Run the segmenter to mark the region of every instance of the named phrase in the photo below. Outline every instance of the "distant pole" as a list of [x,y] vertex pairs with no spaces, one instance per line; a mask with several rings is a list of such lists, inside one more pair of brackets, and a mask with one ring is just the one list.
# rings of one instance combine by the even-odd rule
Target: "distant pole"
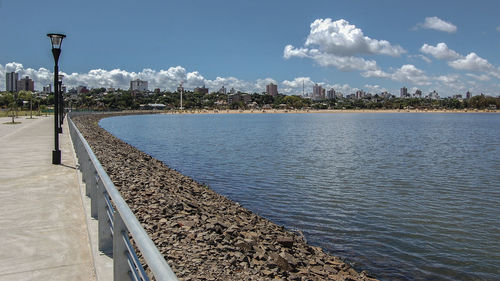
[[62,41],[66,36],[62,34],[57,34],[51,33],[46,35],[51,39],[53,58],[54,56],[54,149],[52,153],[52,163],[58,165],[56,164],[61,164],[61,152],[59,149],[59,133],[60,129],[59,122],[59,106],[58,75],[58,61],[61,51],[61,47]]
[[180,91],[180,110],[183,110],[183,82],[181,82],[179,87]]

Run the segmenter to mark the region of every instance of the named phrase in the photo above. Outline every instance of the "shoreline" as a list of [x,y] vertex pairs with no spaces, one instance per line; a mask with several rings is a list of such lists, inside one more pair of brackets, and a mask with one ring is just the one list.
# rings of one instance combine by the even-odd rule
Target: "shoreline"
[[428,110],[406,109],[385,109],[381,110],[365,109],[352,109],[340,110],[332,109],[316,110],[312,109],[308,110],[288,110],[282,109],[252,110],[246,109],[248,110],[200,110],[158,110],[140,111],[142,112],[146,112],[168,114],[287,114],[297,114],[316,113],[333,114],[356,113],[418,113],[422,114],[425,113],[431,114],[442,113],[458,113],[462,114],[469,113],[477,114],[486,113],[491,114],[500,113],[498,110],[457,110],[459,109],[451,110]]
[[[73,120],[92,148],[94,152],[121,194],[161,252],[180,280],[270,280],[278,278],[288,280],[376,280],[363,270],[360,274],[341,259],[325,253],[321,248],[307,244],[301,235],[286,229],[244,208],[237,203],[167,166],[162,162],[146,154],[118,139],[98,125],[99,120],[108,117],[134,114],[130,112],[76,116]],[[150,111],[146,113],[161,113],[158,111]]]

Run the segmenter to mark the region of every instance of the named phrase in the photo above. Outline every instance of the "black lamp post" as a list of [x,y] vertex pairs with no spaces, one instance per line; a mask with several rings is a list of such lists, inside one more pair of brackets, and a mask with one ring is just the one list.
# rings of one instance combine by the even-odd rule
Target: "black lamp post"
[[59,110],[59,117],[60,121],[59,126],[59,133],[62,133],[62,128],[64,117],[64,95],[62,91],[62,80],[64,76],[62,75],[58,75],[59,80],[58,81],[58,91],[60,96]]
[[54,137],[55,137],[54,141],[55,147],[52,153],[52,164],[61,164],[61,152],[59,149],[59,135],[60,129],[59,122],[60,124],[59,115],[59,90],[58,67],[58,61],[61,51],[62,40],[66,37],[64,34],[58,34],[50,33],[46,35],[51,39],[52,48],[52,52],[54,59],[55,64],[54,69]]

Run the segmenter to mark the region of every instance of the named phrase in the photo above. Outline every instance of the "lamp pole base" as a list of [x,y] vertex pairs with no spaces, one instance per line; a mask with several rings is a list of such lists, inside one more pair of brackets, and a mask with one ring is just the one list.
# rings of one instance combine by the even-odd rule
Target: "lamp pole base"
[[61,164],[61,151],[59,150],[53,150],[52,153],[52,164],[58,165]]

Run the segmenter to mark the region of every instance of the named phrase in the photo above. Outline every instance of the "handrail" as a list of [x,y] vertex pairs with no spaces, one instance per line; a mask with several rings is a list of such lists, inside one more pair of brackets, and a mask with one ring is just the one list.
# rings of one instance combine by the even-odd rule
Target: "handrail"
[[[91,183],[91,191],[87,190],[87,195],[90,195],[91,200],[96,200],[95,195],[100,193],[96,190],[104,187],[105,191],[115,206],[115,210],[113,218],[107,226],[109,230],[103,230],[113,236],[113,257],[116,268],[115,244],[117,240],[121,240],[122,233],[116,229],[117,227],[116,214],[120,215],[118,220],[122,221],[126,229],[132,236],[137,246],[154,276],[158,280],[178,280],[176,276],[166,261],[120,194],[85,139],[71,119],[68,113],[68,123],[79,162],[83,164],[79,166],[82,170],[83,177],[88,187],[90,182],[95,184],[94,190]],[[98,220],[110,219],[109,210],[98,216]],[[129,265],[135,263],[140,265],[139,261],[128,260]],[[119,249],[130,249],[129,245],[122,245]],[[129,254],[128,258],[137,256],[133,252]],[[104,202],[105,210],[108,208],[109,202]],[[102,194],[102,201],[106,200],[106,195]],[[95,176],[93,179],[90,172],[93,170]],[[93,165],[85,165],[85,162],[89,162]],[[139,272],[135,271],[132,275],[135,276]],[[117,280],[117,273],[113,279]],[[128,272],[129,278],[132,272]],[[99,230],[99,234],[104,233]],[[114,268],[115,274],[117,269]],[[93,212],[97,215],[97,211]],[[111,225],[111,232],[109,228]]]

